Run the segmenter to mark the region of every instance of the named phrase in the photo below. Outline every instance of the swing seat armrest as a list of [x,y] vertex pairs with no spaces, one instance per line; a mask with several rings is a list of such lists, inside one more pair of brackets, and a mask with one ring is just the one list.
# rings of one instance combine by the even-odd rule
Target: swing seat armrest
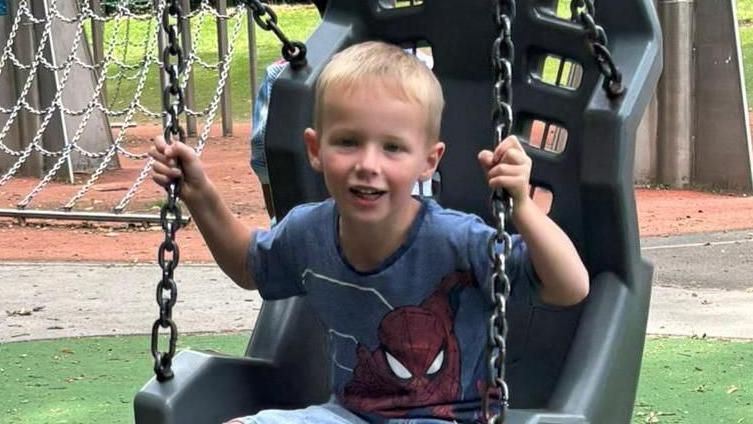
[[187,350],[181,352],[174,358],[172,368],[175,376],[171,380],[159,383],[154,376],[136,395],[134,405],[136,422],[169,424],[188,423],[220,423],[234,417],[252,414],[263,407],[285,407],[277,404],[270,399],[287,399],[280,394],[280,369],[270,362],[253,358],[235,357]]
[[588,303],[585,307],[577,333],[570,351],[570,359],[563,370],[558,386],[550,400],[548,410],[583,416],[591,423],[610,422],[630,422],[641,363],[650,299],[653,268],[650,264],[642,262],[633,280],[626,282],[613,273],[603,273],[594,278]]
[[570,356],[551,399],[545,409],[509,409],[504,424],[555,424],[626,423],[630,420],[637,382],[649,303],[652,268],[649,264],[643,263],[635,281],[630,286],[613,273],[603,273],[594,278],[588,302],[585,306],[577,333],[570,351]]
[[591,424],[588,420],[581,415],[564,413],[559,413],[548,411],[532,409],[509,409],[504,421],[505,424]]

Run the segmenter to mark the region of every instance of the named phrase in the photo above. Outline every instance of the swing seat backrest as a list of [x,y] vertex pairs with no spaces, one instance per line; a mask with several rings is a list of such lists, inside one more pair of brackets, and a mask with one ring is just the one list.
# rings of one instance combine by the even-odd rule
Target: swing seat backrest
[[[634,143],[637,126],[655,87],[661,68],[660,30],[651,0],[597,2],[596,18],[609,35],[609,48],[624,77],[625,95],[611,102],[601,89],[601,78],[580,25],[552,16],[555,0],[533,0],[519,2],[513,32],[515,51],[513,78],[514,133],[529,141],[525,148],[534,161],[532,184],[553,194],[549,215],[570,235],[591,274],[591,292],[583,307],[564,312],[537,304],[509,316],[507,376],[512,404],[505,424],[562,423],[630,423],[637,384],[648,313],[652,268],[641,259],[632,182]],[[406,47],[430,45],[435,72],[443,86],[446,102],[441,138],[448,146],[439,170],[441,174],[440,204],[489,218],[489,192],[476,159],[479,150],[493,146],[491,49],[496,35],[493,0],[429,0],[398,3],[421,5],[382,10],[379,0],[330,0],[324,19],[308,41],[308,66],[299,70],[288,69],[273,87],[266,136],[267,158],[276,214],[280,218],[296,205],[327,197],[321,177],[310,170],[302,139],[303,130],[311,125],[315,80],[331,56],[347,46],[363,40],[380,39]],[[136,423],[216,422],[270,407],[293,408],[326,401],[329,395],[327,338],[308,308],[305,297],[264,302],[244,359],[182,351],[174,361],[175,379],[162,384],[153,379],[136,395]],[[548,65],[547,57],[562,58],[581,67],[564,78],[574,89],[552,86],[561,67]]]
[[[582,25],[553,16],[556,1],[533,0],[519,3],[513,30],[515,53],[513,73],[514,133],[529,142],[525,148],[534,161],[532,185],[552,195],[549,215],[566,231],[577,247],[594,280],[584,315],[601,312],[600,295],[617,296],[636,295],[623,306],[624,322],[598,321],[598,329],[583,328],[580,311],[563,312],[543,307],[533,307],[522,316],[510,317],[508,376],[513,407],[543,409],[578,401],[575,394],[562,392],[561,380],[577,373],[589,385],[578,390],[586,390],[627,392],[618,407],[601,405],[611,418],[600,422],[618,422],[630,414],[638,374],[646,320],[651,270],[640,258],[632,175],[635,132],[660,74],[660,32],[651,1],[632,0],[615,8],[610,2],[598,2],[596,18],[609,34],[609,47],[622,72],[626,89],[623,97],[610,101],[601,88],[601,74],[589,49]],[[384,9],[375,1],[331,0],[321,24],[307,42],[309,65],[301,70],[288,69],[272,90],[267,136],[267,155],[275,209],[279,218],[299,203],[320,200],[327,196],[322,180],[308,165],[301,134],[312,121],[314,86],[319,73],[333,53],[362,40],[380,39],[409,48],[430,46],[434,70],[442,85],[446,100],[441,137],[448,149],[439,169],[441,180],[440,203],[447,207],[474,213],[489,220],[489,191],[476,158],[478,151],[494,146],[494,132],[491,113],[494,78],[491,62],[492,44],[497,35],[493,1],[424,0],[419,6]],[[616,372],[605,364],[584,363],[570,342],[606,345],[596,359],[614,361],[624,370]],[[551,64],[564,57],[565,69],[576,68],[561,84],[547,75],[560,70]],[[621,376],[582,376],[583,367],[599,367],[594,373],[617,373]],[[610,381],[607,386],[591,387],[597,382]],[[595,339],[596,333],[604,333],[605,338]]]

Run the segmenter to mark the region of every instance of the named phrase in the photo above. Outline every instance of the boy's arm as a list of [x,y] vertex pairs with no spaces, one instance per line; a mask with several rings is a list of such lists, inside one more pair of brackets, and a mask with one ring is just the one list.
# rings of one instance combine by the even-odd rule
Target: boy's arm
[[575,247],[563,230],[542,211],[529,197],[525,197],[514,203],[512,219],[521,236],[526,243],[533,266],[541,281],[539,296],[544,303],[555,305],[572,305],[578,303],[587,296],[589,289],[589,278],[588,273]]
[[480,152],[479,158],[482,168],[486,171],[489,184],[492,189],[506,189],[513,200],[513,221],[521,236],[526,243],[535,270],[541,281],[539,292],[541,300],[547,304],[560,305],[574,305],[587,296],[589,289],[589,276],[572,242],[562,229],[534,204],[528,193],[532,162],[516,137],[510,136],[498,145],[493,152],[487,150]]
[[[229,209],[220,196],[216,188],[206,175],[200,161],[192,148],[182,143],[167,145],[161,137],[157,137],[149,154],[154,159],[153,170],[153,180],[164,187],[173,179],[181,178],[180,196],[190,211],[191,215],[218,265],[236,284],[247,289],[256,289],[256,285],[248,270],[247,253],[253,234]],[[175,166],[178,161],[182,166]]]
[[254,233],[235,216],[222,199],[211,181],[207,180],[207,185],[205,189],[197,193],[200,197],[184,200],[190,211],[191,215],[216,262],[223,271],[227,275],[238,285],[246,289],[253,290],[257,288],[253,278],[248,271],[247,260],[249,260],[248,249],[253,237]]

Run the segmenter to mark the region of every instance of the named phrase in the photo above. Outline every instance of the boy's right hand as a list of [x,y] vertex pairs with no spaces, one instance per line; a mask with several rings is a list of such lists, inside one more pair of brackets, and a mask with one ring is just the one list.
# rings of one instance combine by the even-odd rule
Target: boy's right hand
[[490,188],[507,190],[515,203],[520,204],[529,199],[528,189],[532,167],[532,161],[516,136],[509,136],[496,146],[494,151],[483,150],[479,153],[478,158],[482,167],[486,173]]
[[168,145],[162,136],[156,136],[153,147],[149,150],[149,156],[154,159],[152,177],[157,184],[166,187],[172,180],[180,178],[180,197],[184,200],[189,201],[200,196],[201,191],[207,186],[208,181],[199,159],[193,148],[183,143],[178,142]]

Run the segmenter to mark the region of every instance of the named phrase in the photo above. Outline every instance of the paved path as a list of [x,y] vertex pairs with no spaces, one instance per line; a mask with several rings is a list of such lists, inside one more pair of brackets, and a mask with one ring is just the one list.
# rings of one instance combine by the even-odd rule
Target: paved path
[[654,263],[655,269],[648,332],[655,334],[699,335],[753,339],[753,230],[652,238],[642,239],[642,252],[644,257]]
[[[161,273],[156,265],[50,264],[0,263],[0,284],[3,290],[0,305],[0,342],[79,336],[148,333],[157,315],[155,287]],[[753,339],[753,231],[745,231],[662,238],[643,239],[643,255],[655,264],[655,276],[648,330],[652,334],[699,335]],[[178,303],[173,314],[181,332],[247,331],[252,328],[261,303],[257,293],[239,289],[214,266],[181,265],[175,275],[179,283]]]
[[[158,313],[155,288],[162,275],[157,265],[45,264],[0,264],[2,296],[0,303],[0,341],[97,335],[149,333]],[[251,329],[262,302],[257,293],[239,288],[215,266],[180,265],[175,274],[178,285],[178,301],[172,313],[181,332],[211,332]]]

